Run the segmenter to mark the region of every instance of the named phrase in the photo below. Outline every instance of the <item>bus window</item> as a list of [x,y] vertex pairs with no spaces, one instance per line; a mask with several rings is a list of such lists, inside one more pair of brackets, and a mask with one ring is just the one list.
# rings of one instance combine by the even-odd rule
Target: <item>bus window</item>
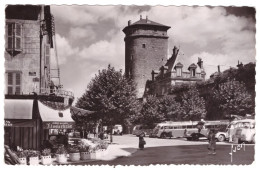
[[187,128],[194,128],[190,125],[188,125]]
[[169,129],[173,129],[173,126],[169,126]]
[[162,129],[164,129],[163,125],[161,128]]

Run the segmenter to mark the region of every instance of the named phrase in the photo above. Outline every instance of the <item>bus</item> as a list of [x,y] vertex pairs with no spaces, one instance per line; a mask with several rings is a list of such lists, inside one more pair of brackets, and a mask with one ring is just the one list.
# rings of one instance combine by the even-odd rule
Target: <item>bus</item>
[[144,136],[150,136],[153,130],[154,129],[145,125],[137,125],[135,126],[134,126],[132,134],[136,136],[138,136],[142,133],[144,133]]
[[170,122],[165,122],[158,124],[157,125],[154,129],[151,135],[154,137],[161,138],[178,138],[180,137],[187,138],[187,140],[193,140],[206,139],[208,134],[209,130],[214,128],[215,129],[219,128],[222,125],[228,125],[228,121],[186,121],[176,122],[168,121]]

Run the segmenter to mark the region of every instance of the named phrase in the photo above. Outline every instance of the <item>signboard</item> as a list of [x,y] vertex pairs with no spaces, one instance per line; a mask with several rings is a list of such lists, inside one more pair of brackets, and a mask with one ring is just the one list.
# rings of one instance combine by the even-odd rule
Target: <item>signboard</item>
[[43,128],[46,129],[72,129],[74,126],[74,122],[44,122],[43,124]]
[[36,72],[29,72],[29,76],[36,76]]
[[5,122],[4,126],[7,127],[12,127],[14,125],[10,122],[12,121],[5,120]]
[[4,127],[34,127],[35,125],[35,121],[33,120],[25,120],[21,119],[21,120],[19,119],[15,120],[11,120],[5,119]]
[[33,82],[39,82],[40,79],[37,77],[35,78],[33,78]]

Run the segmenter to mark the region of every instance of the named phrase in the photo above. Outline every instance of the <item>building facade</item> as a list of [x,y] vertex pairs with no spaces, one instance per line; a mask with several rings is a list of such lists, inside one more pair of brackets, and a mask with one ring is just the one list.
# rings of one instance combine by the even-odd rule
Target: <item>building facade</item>
[[178,57],[179,49],[176,47],[174,47],[172,57],[167,60],[166,64],[160,67],[159,70],[152,70],[151,74],[153,79],[149,82],[147,82],[146,89],[146,93],[148,92],[151,94],[158,96],[169,94],[171,90],[172,86],[179,85],[186,83],[192,83],[205,81],[205,77],[206,73],[203,66],[203,62],[201,58],[198,58],[198,60],[197,64],[192,63],[192,64],[186,67],[186,70],[182,63],[176,61],[177,57]]
[[5,39],[5,98],[4,115],[5,123],[4,132],[4,144],[9,146],[13,149],[20,147],[24,149],[40,149],[49,140],[53,130],[61,130],[72,129],[74,122],[71,116],[70,107],[74,99],[73,93],[58,88],[54,88],[51,84],[50,67],[51,56],[50,49],[54,47],[53,39],[54,35],[54,19],[50,10],[50,6],[38,5],[8,5],[5,10],[6,14]]
[[53,47],[51,27],[51,19],[50,8],[46,6],[7,6],[6,11],[6,33],[5,40],[6,38],[5,65],[5,80],[7,84],[5,90],[5,94],[16,94],[18,95],[23,94],[40,93],[42,89],[48,88],[50,81],[50,48]]
[[152,21],[147,18],[143,19],[140,15],[140,20],[132,24],[131,21],[128,21],[128,25],[122,31],[126,34],[124,39],[125,43],[125,73],[127,78],[131,78],[137,85],[137,97],[140,98],[143,96],[145,89],[145,85],[147,80],[151,79],[151,70],[156,70],[161,66],[166,63],[167,59],[168,43],[168,38],[167,31],[170,27]]

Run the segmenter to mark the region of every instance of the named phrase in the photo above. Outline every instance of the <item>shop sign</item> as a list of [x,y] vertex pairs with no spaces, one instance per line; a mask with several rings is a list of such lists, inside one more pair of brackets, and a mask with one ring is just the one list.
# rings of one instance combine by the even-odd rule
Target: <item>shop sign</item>
[[11,122],[7,120],[5,120],[5,122],[4,126],[7,127],[12,127],[13,126]]
[[72,129],[74,125],[74,123],[70,122],[44,122],[43,127],[45,129]]

